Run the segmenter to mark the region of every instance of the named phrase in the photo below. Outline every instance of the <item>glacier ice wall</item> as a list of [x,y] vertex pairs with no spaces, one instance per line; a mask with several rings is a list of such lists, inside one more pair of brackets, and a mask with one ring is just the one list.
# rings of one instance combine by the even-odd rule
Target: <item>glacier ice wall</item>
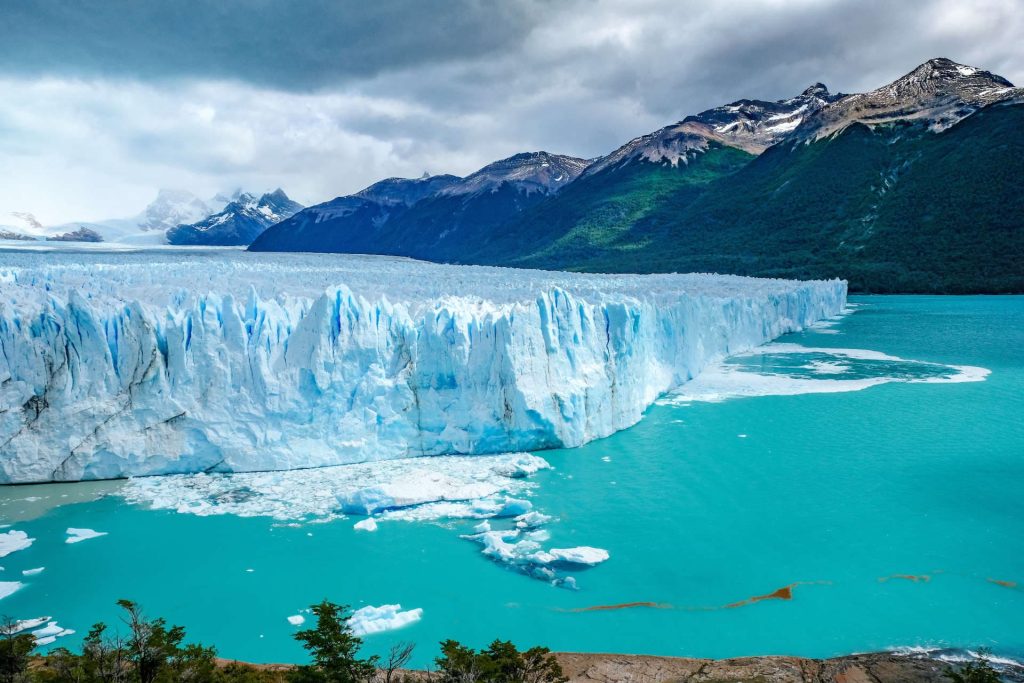
[[577,446],[634,424],[658,396],[692,378],[709,363],[838,313],[846,301],[845,281],[803,282],[706,275],[599,276],[437,265],[373,257],[252,254],[225,252],[187,256],[66,254],[0,255],[0,482],[58,481],[186,472],[290,469],[426,455],[491,453]]

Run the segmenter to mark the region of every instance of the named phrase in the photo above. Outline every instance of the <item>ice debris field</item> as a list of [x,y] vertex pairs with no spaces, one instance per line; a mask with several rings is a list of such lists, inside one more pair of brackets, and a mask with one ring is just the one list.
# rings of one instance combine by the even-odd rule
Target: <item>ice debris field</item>
[[[634,424],[656,398],[690,380],[710,364],[841,312],[847,287],[843,281],[800,282],[711,275],[588,275],[428,264],[403,259],[338,255],[262,254],[197,249],[186,253],[0,252],[0,483],[96,479],[155,474],[284,470],[432,455],[505,453],[581,445]],[[502,546],[494,539],[485,542],[500,556]]]

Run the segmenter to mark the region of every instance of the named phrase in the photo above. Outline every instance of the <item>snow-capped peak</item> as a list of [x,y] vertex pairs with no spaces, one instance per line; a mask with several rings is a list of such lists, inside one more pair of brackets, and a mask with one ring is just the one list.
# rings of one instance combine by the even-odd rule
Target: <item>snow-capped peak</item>
[[933,131],[944,130],[983,107],[998,102],[1012,100],[1024,100],[1024,88],[1017,88],[1005,78],[982,69],[958,63],[946,58],[936,58],[927,61],[905,75],[889,84],[870,92],[846,96],[823,108],[796,131],[794,135],[799,140],[815,139],[833,134],[856,122],[872,125],[892,123],[896,121],[922,121]]
[[691,154],[703,152],[712,141],[758,154],[779,141],[792,131],[807,117],[841,96],[831,94],[823,84],[816,83],[795,97],[774,102],[743,99],[690,116],[677,123],[631,141],[605,157],[598,160],[585,170],[588,175],[610,168],[617,167],[634,160],[675,165],[688,163]]
[[182,223],[191,223],[202,219],[214,212],[213,208],[193,193],[183,190],[167,189],[159,189],[156,199],[150,203],[139,217],[137,224],[141,230],[164,230]]
[[497,190],[501,185],[508,183],[528,193],[534,192],[553,193],[579,176],[588,165],[588,161],[580,158],[540,151],[518,154],[489,164],[474,173],[442,190],[440,194],[451,195],[477,194],[481,192]]
[[181,224],[170,229],[165,233],[170,244],[184,244],[247,245],[268,227],[293,215],[304,207],[289,198],[284,191],[279,188],[258,197],[248,192],[236,193],[236,198],[221,211],[190,224]]

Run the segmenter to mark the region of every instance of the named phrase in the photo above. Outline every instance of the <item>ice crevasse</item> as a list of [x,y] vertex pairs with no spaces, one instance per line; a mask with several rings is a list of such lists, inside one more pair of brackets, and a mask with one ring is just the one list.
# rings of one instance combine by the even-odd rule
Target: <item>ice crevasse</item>
[[442,454],[478,454],[577,446],[632,425],[658,396],[694,377],[707,364],[840,312],[846,300],[846,282],[769,280],[717,275],[600,276],[425,264],[408,261],[341,256],[326,260],[235,254],[221,259],[141,262],[107,257],[0,260],[0,482],[39,482],[187,472],[278,470]]

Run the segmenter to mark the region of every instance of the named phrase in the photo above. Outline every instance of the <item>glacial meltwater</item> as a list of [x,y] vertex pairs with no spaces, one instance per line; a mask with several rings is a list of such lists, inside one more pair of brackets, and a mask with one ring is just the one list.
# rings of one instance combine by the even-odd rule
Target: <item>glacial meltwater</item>
[[[18,620],[47,616],[74,632],[53,643],[73,647],[94,622],[118,623],[117,598],[139,601],[147,613],[186,626],[191,639],[216,646],[221,656],[259,662],[301,662],[305,655],[292,636],[310,604],[326,598],[358,608],[401,604],[400,608],[367,613],[366,649],[379,653],[399,639],[418,643],[414,664],[427,665],[445,637],[480,646],[497,637],[559,650],[721,657],[770,653],[815,656],[904,647],[986,647],[1011,657],[1024,653],[1024,297],[850,297],[853,313],[715,365],[647,410],[639,424],[576,449],[535,452],[553,468],[525,456],[423,459],[294,472],[284,475],[204,475],[0,488],[1,532],[0,612]],[[450,492],[420,506],[375,505],[434,475],[431,485]],[[506,496],[481,504],[473,491]],[[375,513],[374,524],[354,512],[360,506]],[[343,515],[334,486],[351,505]],[[400,629],[374,633],[372,628],[404,624]],[[504,517],[495,505],[511,505]]]

